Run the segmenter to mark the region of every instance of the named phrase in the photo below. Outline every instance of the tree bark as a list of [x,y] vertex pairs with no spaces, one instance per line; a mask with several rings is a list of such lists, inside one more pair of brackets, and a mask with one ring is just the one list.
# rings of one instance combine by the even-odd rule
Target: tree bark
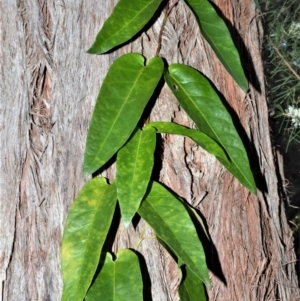
[[[100,85],[111,63],[121,54],[132,51],[143,53],[147,59],[155,55],[163,14],[136,40],[113,53],[101,56],[93,56],[85,53],[117,1],[71,1],[5,0],[0,3],[1,57],[1,107],[0,111],[1,159],[1,210],[0,277],[3,301],[60,300],[62,285],[60,270],[60,245],[64,222],[69,208],[77,193],[88,179],[83,179],[81,173],[84,148],[88,125]],[[160,54],[169,62],[184,62],[203,72],[215,84],[231,113],[248,151],[259,189],[257,198],[243,188],[217,161],[188,139],[168,135],[162,136],[160,148],[162,163],[159,175],[160,180],[198,209],[206,222],[211,241],[206,247],[206,251],[213,287],[208,293],[209,300],[225,301],[296,300],[300,298],[296,273],[292,234],[287,223],[277,166],[270,140],[262,62],[260,52],[262,40],[261,24],[252,0],[213,1],[226,19],[240,52],[250,83],[250,92],[246,95],[238,87],[223,68],[206,42],[200,37],[197,25],[188,8],[180,1],[172,11],[163,34],[163,42]],[[149,275],[149,289],[148,300],[178,300],[176,290],[179,283],[176,265],[163,249],[153,238],[153,231],[140,220],[136,227],[131,226],[127,235],[120,225],[113,247],[114,251],[124,247],[135,247],[142,237],[138,250],[145,258]],[[151,114],[151,120],[169,120],[193,127],[194,125],[182,110],[167,88],[163,87]],[[102,174],[112,180],[114,176],[113,166]]]

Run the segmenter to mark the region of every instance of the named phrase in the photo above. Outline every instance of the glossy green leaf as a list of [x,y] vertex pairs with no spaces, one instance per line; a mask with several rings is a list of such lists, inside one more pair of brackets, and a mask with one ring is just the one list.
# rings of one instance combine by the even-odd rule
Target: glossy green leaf
[[218,15],[212,4],[207,0],[184,0],[191,9],[195,16],[197,20],[199,25],[200,31],[203,36],[211,46],[214,51],[221,62],[229,73],[240,87],[246,92],[248,88],[247,80],[245,76],[244,71],[242,67],[240,57],[238,52],[234,44],[229,31],[225,23],[222,18]]
[[153,182],[151,189],[148,195],[141,205],[138,211],[140,215],[154,230],[159,239],[163,241],[172,251],[178,259],[179,264],[183,263],[190,268],[196,277],[210,287],[210,282],[206,262],[205,254],[203,248],[196,231],[195,226],[189,214],[185,204],[178,198],[176,197],[160,184]]
[[69,212],[65,226],[62,244],[61,262],[63,278],[64,283],[62,301],[82,301],[91,283],[99,261],[100,253],[102,248],[111,224],[117,200],[116,189],[115,185],[107,185],[105,178],[95,178],[87,183],[83,188],[75,200]]
[[135,53],[129,53],[117,59],[109,70],[100,91],[93,114],[88,133],[84,158],[84,173],[92,173],[101,167],[112,157],[131,135],[137,124],[147,103],[151,97],[158,83],[161,78],[164,66],[162,58],[156,57],[150,59],[147,66],[144,65],[144,57]]
[[190,270],[190,269],[185,266],[181,268],[183,269],[183,275],[179,288],[179,293],[180,301],[205,301],[207,300],[204,286],[202,282],[199,282],[199,280]]
[[115,7],[111,15],[105,22],[102,28],[98,34],[94,43],[87,53],[96,54],[104,53],[121,44],[129,40],[140,31],[142,30],[152,17],[162,2],[161,0],[120,0]]
[[153,127],[160,133],[179,135],[185,136],[190,138],[194,141],[205,150],[209,153],[230,163],[223,148],[214,140],[202,132],[198,130],[190,129],[178,124],[169,122],[152,122],[147,125],[147,127]]
[[120,149],[117,156],[116,169],[116,182],[118,199],[120,206],[122,219],[126,229],[128,227],[140,204],[140,203],[144,196],[148,187],[154,163],[154,154],[156,143],[156,130],[150,127],[143,130],[137,130],[134,136],[130,139],[128,143]]
[[204,133],[219,143],[225,150],[231,162],[230,164],[221,158],[218,158],[223,165],[247,188],[252,192],[256,194],[256,187],[245,148],[235,128],[231,117],[218,95],[207,79],[196,70],[188,66],[180,64],[172,64],[169,68],[169,72],[166,72],[165,77],[166,81],[182,107],[196,124],[200,131]]
[[143,300],[143,286],[138,257],[134,252],[128,249],[123,249],[118,252],[117,259],[113,262],[111,254],[107,253],[106,255],[105,262],[98,275],[86,296],[86,301],[125,301],[132,300],[136,301]]

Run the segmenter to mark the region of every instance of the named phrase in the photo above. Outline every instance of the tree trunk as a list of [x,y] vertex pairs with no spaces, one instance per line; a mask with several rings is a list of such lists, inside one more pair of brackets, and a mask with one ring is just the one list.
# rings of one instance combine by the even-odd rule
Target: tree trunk
[[[60,246],[63,226],[69,207],[86,180],[81,173],[84,148],[88,125],[101,82],[112,62],[123,53],[131,51],[143,53],[147,59],[154,56],[163,15],[138,39],[115,52],[105,56],[93,56],[85,53],[117,1],[81,1],[3,0],[0,4],[1,62],[1,107],[0,111],[1,159],[1,210],[0,277],[3,301],[60,301],[62,282],[60,272]],[[300,298],[295,268],[295,258],[292,235],[285,216],[285,205],[280,194],[281,186],[270,140],[262,63],[260,54],[262,33],[260,21],[256,13],[253,0],[216,0],[215,3],[225,17],[241,54],[250,83],[250,92],[246,95],[240,90],[223,68],[206,42],[199,37],[197,25],[188,8],[180,1],[171,13],[163,35],[163,44],[160,54],[169,62],[184,62],[201,71],[213,81],[230,110],[250,156],[258,187],[258,197],[253,196],[236,181],[217,161],[188,139],[177,136],[166,135],[161,138],[162,162],[159,179],[198,209],[206,222],[211,241],[206,247],[207,256],[213,287],[208,293],[209,300],[225,301],[296,300]],[[138,239],[144,237],[137,250],[145,257],[151,285],[152,300],[178,300],[176,290],[179,283],[176,265],[163,249],[152,237],[152,231],[141,220],[136,227],[130,227],[129,237],[120,226],[114,245],[114,250],[124,247],[135,247]],[[163,88],[151,114],[151,120],[171,120],[189,126],[194,126],[179,106],[167,88]],[[113,180],[114,171],[113,167],[103,174]]]

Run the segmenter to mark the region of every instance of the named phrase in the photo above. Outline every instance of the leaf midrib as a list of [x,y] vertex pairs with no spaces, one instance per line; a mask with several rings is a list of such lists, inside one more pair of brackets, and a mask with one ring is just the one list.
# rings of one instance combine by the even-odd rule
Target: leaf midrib
[[[193,262],[193,261],[190,257],[185,251],[185,250],[182,245],[180,241],[178,240],[176,236],[172,230],[172,228],[168,226],[168,225],[164,220],[159,213],[159,212],[153,204],[149,201],[149,204],[157,214],[158,217],[162,220],[162,224],[166,225],[169,230],[176,239],[177,243],[178,241],[181,248],[187,257]],[[190,266],[190,264],[186,263],[178,253],[172,248],[172,249],[183,262],[189,267],[192,272],[193,270]],[[194,272],[193,273],[197,276],[195,277],[199,278]],[[151,200],[151,196],[147,198],[149,199],[150,198]],[[202,275],[202,272],[201,271],[197,271],[200,272]],[[161,236],[158,237],[162,238]],[[163,239],[162,239],[163,241],[165,240]],[[164,195],[163,197],[165,197]]]
[[[228,154],[231,160],[243,176],[245,180],[246,180],[250,187],[252,187],[252,185],[248,180],[248,179],[245,175],[241,170],[235,159],[233,158],[232,157],[230,153],[228,153],[227,147],[224,145],[223,140],[219,138],[219,137],[211,126],[210,124],[205,117],[205,116],[202,112],[195,104],[193,100],[189,95],[187,92],[179,82],[170,74],[170,75],[176,83],[178,87],[182,87],[181,88],[187,97],[189,98],[193,105],[206,122],[209,126],[212,131],[215,135],[218,140],[224,148]],[[174,90],[174,91],[176,95],[176,90]],[[208,99],[210,99],[209,96]]]
[[[109,188],[109,186],[103,188],[105,189],[101,196],[101,200],[99,200],[99,202],[97,208],[96,208],[94,216],[91,223],[93,225],[95,221],[97,214],[98,210],[99,212],[99,208],[101,205],[101,201],[103,199],[106,193]],[[83,282],[82,275],[85,273],[82,273],[83,268],[83,264],[80,268],[80,273],[79,271],[80,276],[77,281],[73,281],[77,283],[81,283]],[[86,241],[84,248],[84,254],[86,254],[86,250],[88,243],[87,244],[88,240],[87,238]],[[89,231],[87,237],[90,237],[92,230],[93,227],[91,226]],[[77,298],[79,290],[81,289],[77,289],[75,297],[76,296]],[[83,262],[87,261],[85,260],[87,256],[84,256],[82,263]],[[100,185],[99,188],[100,190]],[[100,257],[100,254],[99,255]],[[75,299],[76,301],[76,298]]]
[[[198,16],[198,14],[201,15],[198,12],[198,8],[192,8],[192,12],[193,10],[195,12],[195,16],[199,24],[199,26],[201,30],[206,37],[205,36],[206,39],[217,54],[219,57],[221,61],[228,70],[230,70],[229,72],[237,83],[241,86],[240,81],[235,75],[236,71],[237,73],[236,69],[232,68],[231,65],[226,62],[225,58],[215,45],[219,43],[212,42],[214,41],[210,38],[210,36],[207,32],[203,26],[203,24],[208,24],[216,27],[218,27],[213,24],[205,22],[202,22]],[[239,75],[242,71],[243,74],[243,70],[240,68],[237,69],[241,69],[241,70],[238,71]],[[198,4],[192,1],[191,1],[189,2],[194,4],[192,5],[196,5]],[[239,58],[239,55],[237,51],[235,51],[236,54]],[[234,47],[233,47],[234,49],[236,48]],[[244,78],[244,73],[243,76]]]
[[132,178],[130,188],[130,192],[129,196],[130,202],[131,203],[132,190],[133,184],[135,181],[136,177],[137,161],[137,160],[139,156],[139,152],[141,144],[142,134],[140,131],[139,136],[138,147],[137,147],[135,155],[135,160],[134,165]]
[[[128,100],[130,97],[136,85],[136,84],[148,66],[143,66],[136,79],[133,83],[134,83],[123,103],[123,104],[116,117],[114,120],[114,121],[103,141],[100,145],[98,152],[94,155],[94,158],[91,164],[89,164],[93,166],[98,159],[98,157],[101,152],[103,148],[103,145],[106,145],[106,140],[107,142],[108,137],[110,137],[110,134],[120,115],[123,111],[124,108],[127,104]],[[97,168],[97,169],[101,167],[105,162],[100,166],[98,167]]]
[[125,28],[130,27],[129,25],[137,19],[139,15],[143,13],[149,6],[155,2],[155,0],[154,0],[150,2],[148,2],[150,3],[143,8],[145,9],[143,9],[136,14],[134,18],[133,18],[127,23],[117,31],[114,31],[114,34],[109,36],[109,38],[104,41],[107,43],[107,41],[113,40],[114,37]]

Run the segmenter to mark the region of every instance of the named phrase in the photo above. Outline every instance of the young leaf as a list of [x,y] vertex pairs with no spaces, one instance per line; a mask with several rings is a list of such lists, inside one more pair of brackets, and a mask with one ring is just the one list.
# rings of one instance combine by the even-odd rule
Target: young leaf
[[116,169],[116,182],[118,199],[120,206],[122,219],[126,229],[129,225],[132,218],[136,212],[146,192],[150,179],[154,162],[154,154],[156,143],[156,133],[154,128],[149,127],[144,129],[143,131],[138,130],[125,146],[120,149],[117,156]]
[[110,17],[105,22],[102,28],[98,34],[94,43],[87,53],[96,54],[104,53],[121,44],[127,41],[140,31],[150,20],[162,2],[161,0],[120,0],[115,7]]
[[217,158],[219,158],[224,161],[228,161],[228,165],[230,163],[225,152],[221,146],[214,140],[202,132],[198,130],[190,129],[178,124],[169,122],[152,122],[147,125],[147,127],[153,127],[160,133],[179,135],[185,136],[190,138],[194,141],[205,150],[209,153],[213,155]]
[[84,165],[83,169],[84,173],[93,173],[107,162],[127,140],[133,131],[137,124],[147,103],[152,95],[158,83],[161,78],[164,66],[162,58],[156,57],[150,59],[147,66],[144,65],[144,57],[135,53],[130,53],[124,55],[116,60],[109,70],[101,88],[99,94],[93,114],[88,133],[84,158]]
[[188,66],[180,64],[173,64],[169,66],[169,72],[166,71],[165,78],[170,88],[185,111],[196,124],[200,131],[203,132],[216,141],[224,148],[231,162],[230,164],[221,158],[218,158],[223,165],[247,188],[256,195],[256,187],[249,163],[246,151],[242,142],[235,128],[230,115],[215,91],[207,79],[196,70]]
[[217,56],[228,72],[233,78],[240,87],[242,89],[246,92],[248,88],[247,80],[245,76],[244,71],[242,67],[240,57],[238,52],[233,42],[229,31],[225,23],[222,19],[217,13],[211,3],[207,0],[184,0],[191,9],[195,16],[197,20],[199,25],[200,31],[203,36],[211,46]]
[[114,301],[143,300],[143,286],[138,257],[134,252],[128,249],[123,249],[118,252],[116,261],[112,261],[112,257],[108,252],[106,255],[105,262],[99,274],[87,294],[85,300],[88,301]]
[[183,263],[186,264],[197,278],[205,283],[210,288],[210,282],[206,262],[205,254],[194,225],[184,203],[172,194],[161,185],[155,182],[153,182],[150,192],[137,211],[143,219],[153,228],[160,240],[162,240],[172,251],[178,259],[179,264]]
[[117,199],[116,192],[116,187],[113,185],[107,185],[105,178],[95,178],[88,182],[83,188],[75,200],[69,212],[65,226],[62,244],[61,262],[63,278],[64,283],[62,301],[82,301],[91,283],[99,261],[100,253],[110,227],[116,204]]
[[193,273],[192,273],[188,267],[184,266],[181,268],[183,271],[183,275],[179,288],[179,293],[180,301],[205,301],[207,300],[203,283],[199,282],[198,277],[197,279]]

